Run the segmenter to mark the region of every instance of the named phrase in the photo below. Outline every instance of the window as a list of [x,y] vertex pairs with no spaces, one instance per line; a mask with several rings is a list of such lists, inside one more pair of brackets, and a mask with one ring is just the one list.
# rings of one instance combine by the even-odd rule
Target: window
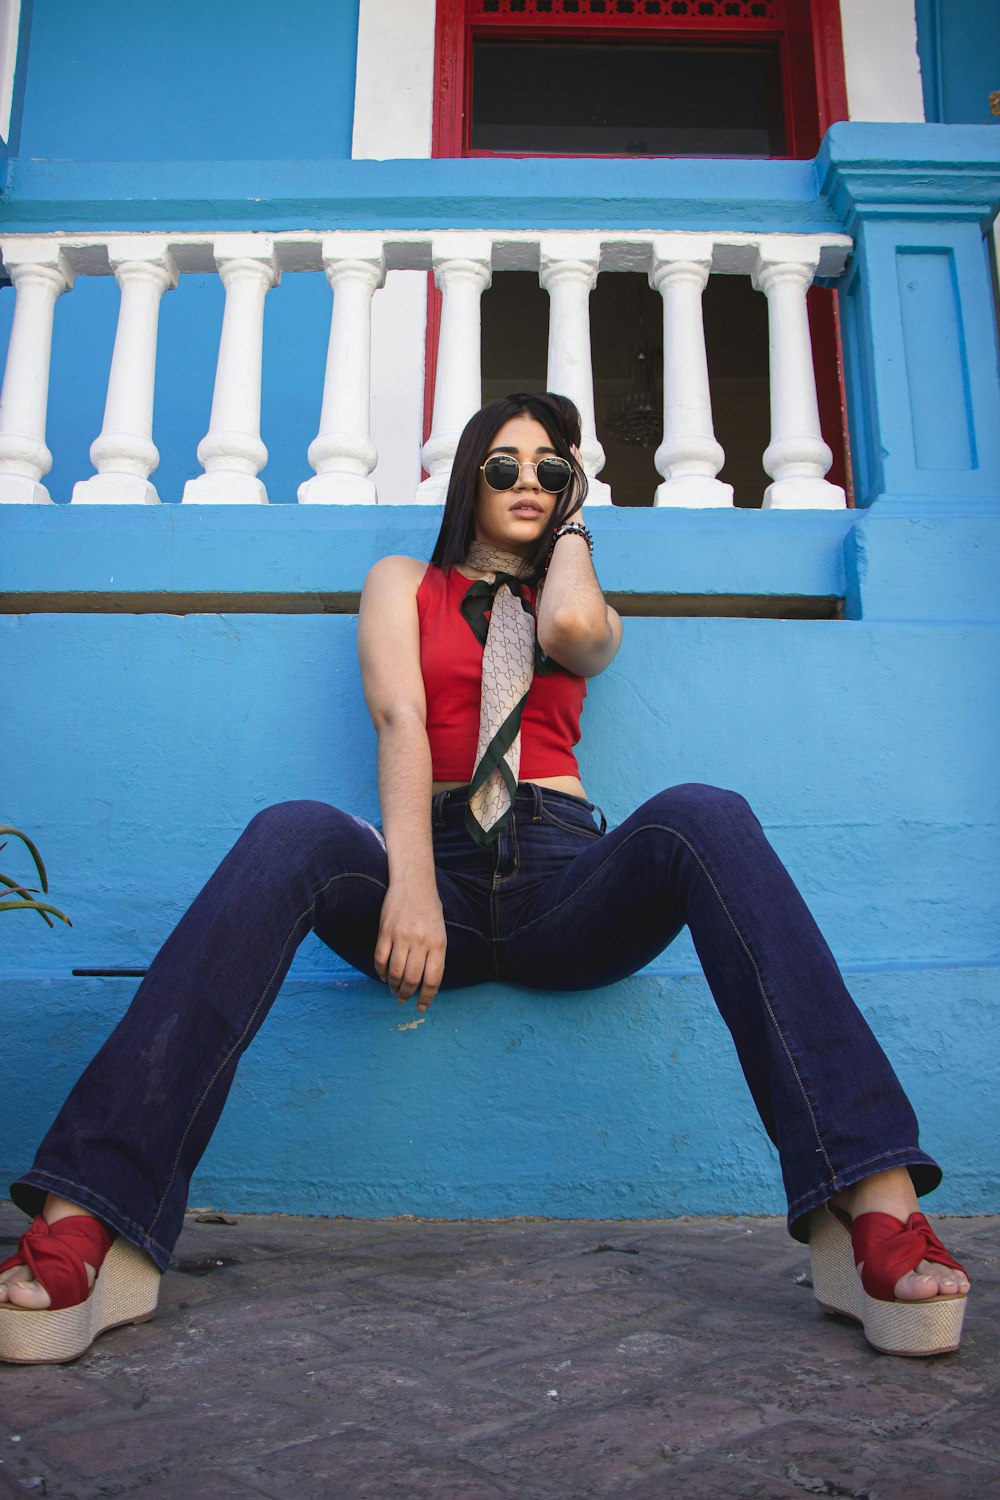
[[662,155],[784,156],[786,143],[778,48],[663,44],[654,40],[639,44],[623,41],[613,47],[558,40],[536,43],[526,39],[509,41],[486,37],[473,40],[469,152],[508,153]]

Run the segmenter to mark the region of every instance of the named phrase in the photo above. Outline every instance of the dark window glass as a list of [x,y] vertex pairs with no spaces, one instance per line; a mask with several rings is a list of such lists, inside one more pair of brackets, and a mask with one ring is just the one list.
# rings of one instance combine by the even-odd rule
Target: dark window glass
[[607,45],[563,42],[499,41],[482,38],[474,40],[471,149],[499,152],[569,154],[773,156],[786,155],[779,59],[776,47],[677,46],[658,43]]

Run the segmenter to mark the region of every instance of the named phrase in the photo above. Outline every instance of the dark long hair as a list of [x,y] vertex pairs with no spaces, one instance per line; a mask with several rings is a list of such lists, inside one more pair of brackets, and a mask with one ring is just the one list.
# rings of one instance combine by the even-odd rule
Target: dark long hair
[[542,577],[552,533],[582,506],[587,492],[587,478],[576,452],[582,439],[580,414],[570,398],[554,393],[514,393],[487,404],[469,420],[460,437],[450,477],[441,526],[431,558],[432,564],[446,571],[464,560],[475,533],[475,505],[481,466],[501,427],[514,416],[527,415],[542,424],[556,453],[572,465],[573,474],[565,490],[558,496],[550,521],[529,560],[532,570],[532,581]]

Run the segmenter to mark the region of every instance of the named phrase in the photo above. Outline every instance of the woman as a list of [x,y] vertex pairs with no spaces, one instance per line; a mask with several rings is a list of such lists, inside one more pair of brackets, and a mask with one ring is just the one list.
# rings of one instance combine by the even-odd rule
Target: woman
[[587,485],[579,459],[580,418],[568,399],[551,395],[511,395],[473,417],[460,439],[433,562],[389,556],[372,568],[362,595],[359,648],[365,695],[377,732],[382,831],[320,803],[288,803],[258,814],[159,952],[125,1017],[86,1071],[12,1195],[36,1220],[0,1274],[0,1358],[25,1362],[73,1358],[107,1327],[153,1315],[158,1282],[181,1226],[189,1181],[224,1104],[239,1058],[274,1000],[299,941],[310,928],[349,962],[425,1013],[440,990],[496,979],[567,991],[608,984],[641,968],[688,925],[766,1128],[779,1149],[792,1235],[811,1244],[817,1301],[860,1320],[873,1346],[899,1354],[933,1354],[957,1347],[968,1280],[916,1210],[916,1194],[936,1187],[941,1171],[918,1146],[914,1115],[872,1033],[852,1003],[823,939],[745,801],[734,793],[694,784],[659,793],[611,833],[597,826],[574,757],[586,680],[610,664],[621,641],[621,621],[602,596],[581,515]]

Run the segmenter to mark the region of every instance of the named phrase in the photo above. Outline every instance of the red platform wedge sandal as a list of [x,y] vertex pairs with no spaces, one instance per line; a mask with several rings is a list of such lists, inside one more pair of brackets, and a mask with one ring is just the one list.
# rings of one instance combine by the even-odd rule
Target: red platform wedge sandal
[[[24,1264],[50,1295],[51,1305],[46,1309],[19,1308],[9,1303],[0,1303],[0,1361],[21,1364],[68,1362],[83,1355],[101,1333],[124,1324],[146,1321],[155,1313],[161,1274],[146,1254],[121,1237],[113,1241],[102,1223],[85,1215],[69,1215],[50,1224],[38,1216],[20,1240],[17,1253],[0,1265],[0,1272]],[[92,1288],[88,1289],[87,1263],[99,1273]]]
[[965,1273],[963,1268],[945,1249],[922,1214],[914,1212],[904,1224],[889,1214],[868,1212],[854,1219],[828,1204],[811,1214],[809,1243],[815,1299],[826,1313],[844,1315],[862,1324],[868,1341],[878,1352],[910,1356],[928,1356],[954,1352],[959,1346],[967,1296],[942,1294],[922,1301],[900,1301],[893,1296],[896,1282],[925,1259]]

